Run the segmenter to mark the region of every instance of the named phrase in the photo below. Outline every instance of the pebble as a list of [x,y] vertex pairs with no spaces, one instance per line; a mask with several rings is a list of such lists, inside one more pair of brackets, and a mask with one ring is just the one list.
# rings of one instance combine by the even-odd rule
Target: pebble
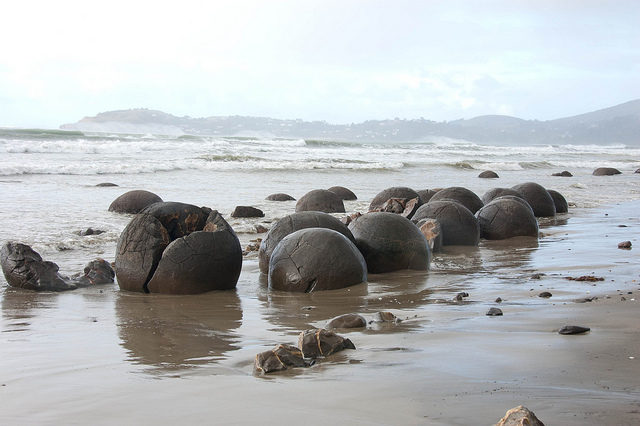
[[590,328],[587,327],[570,325],[571,326],[564,326],[559,330],[559,334],[567,335],[582,334],[590,331]]
[[548,298],[552,297],[552,294],[550,293],[551,292],[546,291],[539,293],[539,295],[538,296],[542,298]]
[[621,249],[631,249],[632,245],[631,241],[626,241],[618,243],[618,248]]
[[496,303],[500,303],[502,302],[502,298],[501,297],[497,297],[495,300]]

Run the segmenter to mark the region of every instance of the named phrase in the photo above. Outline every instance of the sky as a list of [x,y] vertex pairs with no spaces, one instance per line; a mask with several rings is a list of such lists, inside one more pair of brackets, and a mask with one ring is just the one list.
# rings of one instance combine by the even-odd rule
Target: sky
[[0,126],[54,128],[104,111],[137,108],[155,109],[179,116],[203,117],[231,115],[264,116],[283,119],[323,120],[337,124],[389,118],[452,120],[488,114],[505,114],[527,119],[547,120],[584,113],[640,98],[640,1],[549,0],[459,1],[398,0],[214,1],[119,1],[19,0],[0,6]]

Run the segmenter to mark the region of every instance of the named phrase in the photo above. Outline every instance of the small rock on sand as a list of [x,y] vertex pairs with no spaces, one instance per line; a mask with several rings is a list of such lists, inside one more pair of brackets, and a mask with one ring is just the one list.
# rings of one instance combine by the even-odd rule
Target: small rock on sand
[[506,415],[494,426],[544,426],[544,424],[536,417],[534,413],[524,406],[520,405],[507,411]]
[[564,326],[558,331],[560,335],[561,334],[566,335],[583,334],[590,331],[590,328],[581,326],[568,325],[570,326]]
[[631,249],[632,245],[631,241],[626,241],[618,243],[618,248],[621,249]]
[[538,296],[542,298],[548,298],[552,297],[552,295],[551,293],[547,291],[540,292]]
[[488,316],[502,316],[503,314],[502,310],[498,308],[497,308],[494,307],[490,308],[486,314]]

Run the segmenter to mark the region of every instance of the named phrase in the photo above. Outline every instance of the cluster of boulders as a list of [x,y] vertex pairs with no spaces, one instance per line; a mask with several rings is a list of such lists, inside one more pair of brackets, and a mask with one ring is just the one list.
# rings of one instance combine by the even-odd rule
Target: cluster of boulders
[[46,261],[34,250],[30,246],[20,243],[9,241],[4,244],[0,250],[0,262],[4,276],[10,286],[25,289],[39,291],[65,291],[87,286],[114,283],[114,271],[111,266],[106,260],[98,258],[88,263],[82,272],[69,277],[60,273],[58,264],[50,261]]

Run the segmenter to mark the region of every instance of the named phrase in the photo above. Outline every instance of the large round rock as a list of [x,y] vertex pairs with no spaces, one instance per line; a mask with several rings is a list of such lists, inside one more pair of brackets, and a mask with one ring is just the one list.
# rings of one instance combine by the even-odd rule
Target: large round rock
[[548,192],[552,198],[556,209],[556,213],[567,213],[568,211],[568,203],[563,195],[559,193],[560,192],[554,190],[548,189]]
[[369,211],[376,211],[380,209],[386,201],[392,198],[409,199],[418,198],[419,204],[422,204],[419,194],[414,190],[410,188],[406,187],[391,187],[384,190],[377,194],[371,202],[369,207]]
[[515,196],[520,198],[524,200],[524,196],[518,191],[514,189],[510,188],[494,188],[484,193],[481,199],[484,204],[488,204],[496,198],[503,196]]
[[265,200],[272,201],[276,201],[280,202],[285,201],[295,201],[295,198],[285,193],[273,193],[275,194],[271,194],[265,198]]
[[606,167],[602,167],[594,170],[592,174],[595,176],[608,176],[620,174],[622,173],[617,169],[615,168]]
[[475,246],[479,244],[480,232],[478,222],[476,218],[469,209],[457,202],[448,200],[436,201],[432,201],[420,207],[414,216],[413,221],[417,222],[425,218],[431,218],[435,219],[439,222],[443,235],[442,245],[470,245]]
[[430,202],[445,200],[450,200],[458,202],[474,213],[481,208],[484,204],[483,202],[475,193],[468,189],[463,187],[448,187],[439,191],[431,197]]
[[212,209],[202,208],[189,204],[177,202],[157,202],[143,209],[140,213],[148,214],[159,220],[168,233],[171,240],[185,236],[195,231],[202,230]]
[[538,224],[532,210],[522,201],[516,197],[510,198],[504,197],[500,197],[481,208],[476,214],[480,228],[480,234],[482,238],[493,240],[500,240],[518,236],[525,236],[538,237]]
[[309,228],[325,228],[334,230],[344,235],[355,244],[355,240],[350,230],[338,219],[326,213],[320,212],[299,212],[287,216],[281,219],[271,228],[266,236],[261,242],[258,255],[259,257],[259,265],[261,272],[267,274],[269,270],[269,264],[272,253],[278,244],[283,238],[292,233],[299,230]]
[[367,272],[365,260],[354,244],[342,234],[333,230],[322,228],[309,228],[296,231],[282,239],[272,254],[268,277],[268,281],[270,289],[307,293],[315,291],[338,289],[361,283],[367,279]]
[[529,204],[533,210],[536,217],[550,217],[555,216],[556,208],[551,196],[545,188],[538,184],[533,182],[529,182],[517,185],[516,185],[511,188],[521,193],[524,198]]
[[368,271],[372,273],[381,273],[404,269],[428,270],[431,259],[431,252],[427,241],[420,231],[411,221],[397,214],[385,212],[372,212],[359,217],[349,224],[349,228],[355,237],[357,246],[366,260]]
[[108,209],[110,211],[118,213],[128,213],[133,214],[138,213],[146,207],[154,203],[163,201],[159,196],[151,192],[144,190],[132,190],[121,195],[112,202]]
[[431,189],[425,189],[423,190],[418,190],[416,191],[419,196],[422,203],[426,203],[438,192]]
[[352,191],[347,188],[340,186],[334,186],[328,189],[328,190],[335,193],[337,195],[343,200],[357,200],[357,197]]
[[328,213],[344,213],[345,211],[343,200],[337,195],[335,193],[328,190],[318,189],[309,192],[299,199],[296,204],[296,212],[311,211],[316,211]]

